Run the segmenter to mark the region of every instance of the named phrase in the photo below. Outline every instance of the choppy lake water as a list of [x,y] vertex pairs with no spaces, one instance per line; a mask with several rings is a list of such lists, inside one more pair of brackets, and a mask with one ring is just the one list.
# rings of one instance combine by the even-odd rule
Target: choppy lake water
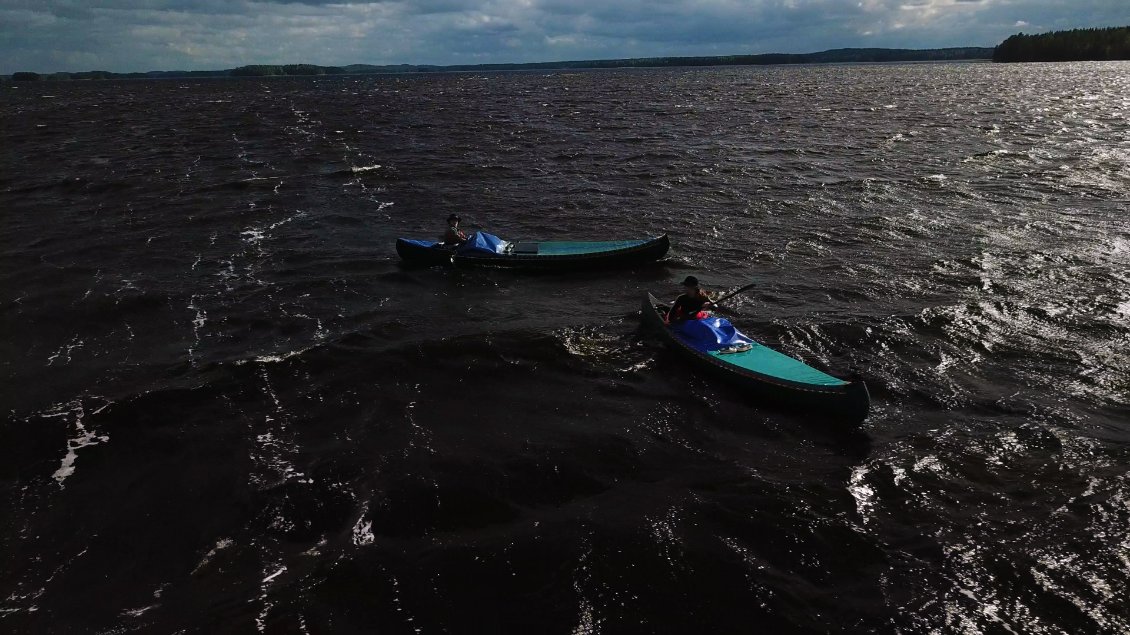
[[[4,85],[0,91],[0,412],[0,630],[11,632],[607,633],[678,632],[1126,633],[1130,628],[1130,127],[1130,63],[852,65],[199,81],[116,81]],[[827,369],[858,368],[871,386],[873,411],[857,435],[845,435],[800,415],[771,410],[691,372],[638,329],[637,307],[645,289],[671,297],[688,273],[721,291],[760,282],[733,302],[735,324],[764,342]],[[449,212],[507,238],[577,240],[671,234],[674,248],[665,263],[614,272],[531,276],[502,271],[401,268],[392,247],[396,236],[434,237]]]

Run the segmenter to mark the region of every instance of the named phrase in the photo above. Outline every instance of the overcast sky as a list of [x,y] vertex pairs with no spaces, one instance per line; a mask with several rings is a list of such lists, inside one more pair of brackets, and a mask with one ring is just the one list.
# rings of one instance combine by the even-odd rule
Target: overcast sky
[[419,63],[436,64],[515,62],[781,52],[810,52],[846,47],[932,48],[958,46],[994,46],[1011,34],[1075,28],[1130,25],[1130,0],[358,0],[351,2],[316,0],[0,0],[0,72],[199,70],[230,68],[247,64],[313,63],[322,65]]

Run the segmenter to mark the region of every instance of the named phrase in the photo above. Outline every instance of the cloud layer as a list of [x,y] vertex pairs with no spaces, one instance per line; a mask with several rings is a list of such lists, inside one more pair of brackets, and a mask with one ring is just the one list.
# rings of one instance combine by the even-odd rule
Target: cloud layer
[[82,0],[0,0],[0,72],[196,70],[229,68],[246,64],[312,63],[321,65],[414,63],[427,64],[518,62],[660,56],[811,52],[840,47],[930,48],[954,46],[993,46],[1012,33],[1130,24],[1130,7],[1125,0],[881,0],[383,0],[344,2],[311,0],[109,0],[92,7]]

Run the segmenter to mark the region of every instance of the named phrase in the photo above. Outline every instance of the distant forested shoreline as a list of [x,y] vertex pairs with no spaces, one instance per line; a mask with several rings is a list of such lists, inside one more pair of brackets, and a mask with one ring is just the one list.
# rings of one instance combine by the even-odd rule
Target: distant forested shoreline
[[838,49],[806,54],[772,54],[684,57],[664,57],[522,63],[448,65],[379,65],[357,64],[342,66],[321,66],[309,64],[271,65],[249,65],[231,69],[199,71],[154,71],[139,73],[116,73],[105,71],[42,73],[16,72],[9,78],[14,81],[121,79],[305,76],[413,73],[444,72],[631,68],[703,66],[853,63],[872,63],[990,60],[995,49],[986,47],[956,47],[940,49],[904,49],[860,48]]
[[996,62],[1038,62],[1130,60],[1130,26],[1122,27],[1083,29],[1028,35],[1021,33],[1010,37],[996,47],[992,59]]
[[995,62],[1033,62],[1130,60],[1130,26],[1123,27],[1080,29],[1030,35],[1021,33],[1010,37],[996,47],[959,47],[934,49],[844,48],[804,54],[769,54],[685,57],[664,57],[522,63],[441,65],[415,65],[411,64],[381,65],[356,64],[344,66],[322,66],[310,64],[268,65],[249,65],[231,69],[195,71],[157,71],[130,73],[99,71],[46,73],[18,72],[0,78],[4,81],[32,81],[246,77],[349,75],[443,72],[633,68],[753,65],[918,62],[991,60]]

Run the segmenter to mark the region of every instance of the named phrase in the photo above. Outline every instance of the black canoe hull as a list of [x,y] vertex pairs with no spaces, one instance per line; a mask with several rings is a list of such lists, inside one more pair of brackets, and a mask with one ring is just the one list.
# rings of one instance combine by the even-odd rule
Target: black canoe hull
[[426,247],[398,238],[396,242],[396,250],[400,258],[407,263],[422,265],[429,265],[452,264],[454,254],[453,250],[440,246]]
[[399,238],[396,244],[397,253],[405,263],[427,266],[436,265],[480,266],[554,271],[617,267],[641,264],[655,261],[664,257],[670,248],[669,237],[665,234],[631,247],[579,254],[544,255],[515,253],[509,254],[460,255],[450,249],[437,246],[427,247]]
[[753,371],[727,364],[690,346],[675,336],[663,322],[663,318],[656,309],[658,301],[649,293],[644,296],[641,311],[644,325],[659,333],[669,348],[701,370],[736,387],[755,401],[784,409],[815,413],[846,423],[859,424],[866,418],[870,407],[870,398],[865,382],[859,378],[845,378],[848,384],[837,386],[826,386],[800,383],[757,373]]

